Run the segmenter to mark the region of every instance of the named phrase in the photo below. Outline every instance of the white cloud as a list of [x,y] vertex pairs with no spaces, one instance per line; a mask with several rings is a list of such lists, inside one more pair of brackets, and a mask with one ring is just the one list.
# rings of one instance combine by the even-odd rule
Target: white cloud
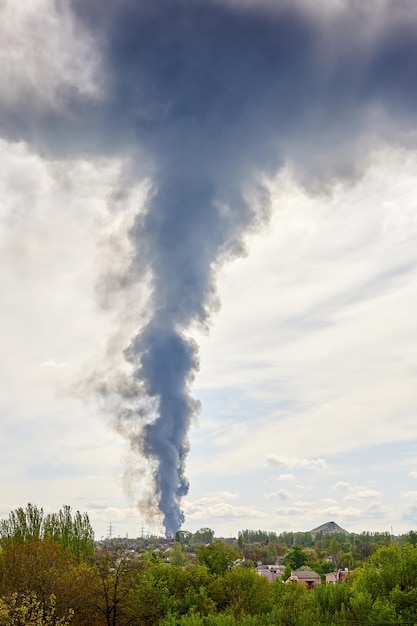
[[346,482],[342,481],[340,481],[332,488],[338,491],[347,492],[351,490],[352,488],[350,484]]
[[320,458],[319,459],[297,458],[291,458],[274,454],[269,454],[266,459],[266,463],[274,467],[287,467],[291,469],[316,469],[314,468],[327,469],[327,464],[325,460]]
[[309,508],[304,505],[297,504],[299,505],[295,505],[287,507],[282,507],[275,509],[276,515],[282,519],[287,517],[296,516],[302,519],[305,519],[306,515],[309,511]]
[[280,507],[275,509],[275,513],[281,522],[287,520],[288,525],[294,526],[289,519],[293,518],[297,518],[301,528],[305,531],[309,530],[319,524],[329,520],[337,520],[342,527],[348,523],[363,523],[367,520],[372,520],[373,525],[375,519],[386,525],[388,519],[391,519],[393,511],[391,507],[380,502],[374,502],[364,507],[354,506],[341,506],[336,503],[330,503],[326,506],[318,506],[316,502],[312,501],[299,501],[287,507]]
[[382,495],[381,492],[374,489],[370,489],[366,487],[356,485],[352,485],[349,483],[340,481],[335,485],[334,485],[333,489],[340,492],[347,492],[348,495],[345,496],[344,500],[348,501],[351,500],[355,500],[370,499],[379,497]]
[[417,491],[408,491],[406,492],[402,492],[401,494],[403,498],[415,500],[417,501]]
[[345,498],[346,501],[352,500],[356,500],[369,499],[380,497],[382,493],[376,490],[368,489],[359,489],[356,491],[351,493],[347,496]]
[[270,493],[264,494],[264,498],[268,500],[277,498],[281,500],[288,500],[290,497],[290,493],[286,490],[283,490],[283,489],[276,492],[272,492]]
[[228,520],[240,519],[244,523],[250,520],[262,520],[268,517],[267,513],[252,506],[246,505],[230,504],[229,499],[237,497],[233,494],[220,492],[207,495],[194,501],[184,500],[184,508],[187,520],[194,522],[197,520],[213,520],[215,523],[217,519]]
[[288,473],[286,474],[280,474],[277,478],[277,480],[287,481],[291,481],[295,480],[296,477],[292,474]]
[[362,512],[363,517],[379,519],[386,519],[392,517],[393,509],[391,506],[384,504],[380,502],[374,502],[365,507]]
[[109,509],[109,505],[107,501],[103,500],[104,501],[94,501],[94,500],[87,503],[87,506],[90,511],[93,510],[107,510]]

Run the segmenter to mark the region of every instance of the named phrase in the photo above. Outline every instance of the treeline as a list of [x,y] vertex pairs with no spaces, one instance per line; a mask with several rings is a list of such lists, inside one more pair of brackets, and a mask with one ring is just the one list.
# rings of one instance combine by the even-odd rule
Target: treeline
[[[0,526],[0,626],[238,626],[328,626],[417,624],[417,546],[411,541],[392,541],[387,545],[376,548],[370,557],[357,566],[346,582],[322,585],[310,591],[298,583],[268,582],[266,577],[260,576],[239,548],[218,540],[202,544],[190,553],[177,541],[166,552],[150,549],[138,554],[132,550],[95,547],[88,517],[65,508],[53,517],[54,523],[37,508],[30,505],[26,510],[17,509]],[[301,547],[295,545],[284,554],[287,561],[312,556],[315,548],[311,546]]]
[[2,546],[10,542],[25,542],[32,539],[43,540],[47,539],[57,543],[79,557],[90,555],[94,549],[94,533],[87,514],[82,514],[78,511],[73,514],[70,507],[66,505],[59,512],[45,515],[43,509],[29,503],[25,509],[20,507],[10,513],[7,519],[0,520],[0,535]]
[[[236,541],[236,546],[246,559],[262,563],[273,563],[276,558],[284,555],[291,547],[298,546],[309,551],[313,550],[317,560],[334,555],[338,566],[353,568],[357,564],[367,559],[380,547],[389,545],[394,539],[401,545],[408,543],[417,544],[417,534],[414,530],[402,536],[394,537],[388,532],[364,532],[360,534],[354,533],[329,533],[317,532],[313,534],[309,532],[288,532],[278,533],[262,530],[253,530],[247,529],[239,532]],[[202,528],[194,533],[184,530],[178,531],[175,537],[176,542],[180,543],[184,549],[194,551],[199,545],[213,543],[215,534],[211,528]]]
[[320,569],[318,562],[322,562],[327,559],[331,560],[335,568],[346,568],[353,569],[371,556],[380,547],[388,546],[395,540],[401,547],[407,543],[417,545],[417,533],[413,531],[396,537],[387,532],[340,533],[327,533],[319,532],[314,534],[307,532],[284,532],[280,534],[259,530],[244,530],[239,532],[237,540],[237,545],[246,559],[250,559],[257,563],[273,563],[275,558],[285,555],[288,550],[297,546],[303,549],[308,555],[308,561],[315,562],[316,566]]
[[[279,534],[273,532],[262,530],[247,530],[239,531],[238,538],[244,543],[259,543],[264,545],[272,542],[282,544],[291,547],[295,545],[302,547],[310,547],[326,545],[330,540],[335,540],[339,543],[347,544],[351,546],[360,545],[364,543],[378,547],[389,544],[394,537],[388,532],[364,532],[360,534],[356,533],[337,532],[325,533],[321,531],[313,533],[309,532],[283,532]],[[416,542],[417,538],[417,533],[411,531],[405,536]]]
[[193,533],[186,530],[179,530],[175,535],[175,541],[179,543],[184,546],[198,546],[202,544],[209,544],[213,542],[215,533],[212,529],[208,528],[203,528]]

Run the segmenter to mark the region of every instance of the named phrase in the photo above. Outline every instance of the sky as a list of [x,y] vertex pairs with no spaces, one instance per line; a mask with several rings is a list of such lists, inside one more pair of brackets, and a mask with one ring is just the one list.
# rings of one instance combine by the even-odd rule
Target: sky
[[31,501],[51,513],[66,504],[89,515],[97,538],[190,530],[209,527],[219,536],[236,536],[239,530],[307,531],[331,519],[350,532],[375,531],[403,533],[417,526],[417,358],[415,352],[417,291],[416,10],[413,1],[317,2],[211,0],[31,1],[20,3],[4,0],[0,5],[0,256],[0,352],[0,474],[2,485],[0,518]]

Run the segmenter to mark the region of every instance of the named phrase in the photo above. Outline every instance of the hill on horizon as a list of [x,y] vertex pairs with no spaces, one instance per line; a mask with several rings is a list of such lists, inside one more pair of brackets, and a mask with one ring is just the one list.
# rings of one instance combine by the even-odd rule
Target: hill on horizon
[[323,535],[336,534],[343,534],[350,535],[350,533],[346,530],[341,527],[336,523],[334,521],[330,521],[319,526],[310,531],[311,535],[315,535],[321,532]]

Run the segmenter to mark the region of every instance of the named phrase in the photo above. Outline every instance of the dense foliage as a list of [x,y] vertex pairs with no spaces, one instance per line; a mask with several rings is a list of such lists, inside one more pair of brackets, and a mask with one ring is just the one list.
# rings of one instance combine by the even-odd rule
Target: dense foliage
[[[337,626],[370,625],[389,626],[417,624],[417,535],[413,532],[400,538],[373,535],[355,538],[355,547],[345,537],[321,537],[285,548],[284,561],[291,567],[296,566],[334,569],[345,553],[350,552],[356,567],[346,582],[324,583],[314,589],[308,589],[296,582],[284,584],[280,578],[271,583],[257,572],[251,561],[244,558],[245,549],[256,547],[274,554],[284,551],[282,542],[270,535],[266,544],[240,541],[231,546],[220,540],[203,543],[188,551],[180,542],[162,547],[147,545],[145,550],[128,549],[110,541],[92,550],[87,548],[91,539],[86,518],[77,514],[73,516],[67,506],[53,517],[44,516],[42,511],[31,505],[25,510],[17,509],[0,526],[0,626],[238,626]],[[367,544],[369,554],[360,561],[355,550]],[[210,537],[204,528],[200,538]],[[265,538],[255,534],[256,539]]]
[[43,509],[29,503],[25,509],[20,507],[10,513],[7,519],[0,521],[0,538],[3,544],[7,542],[24,542],[47,539],[58,543],[79,557],[86,557],[94,551],[94,533],[87,514],[82,514],[78,511],[73,515],[70,506],[65,506],[57,513],[45,515]]

